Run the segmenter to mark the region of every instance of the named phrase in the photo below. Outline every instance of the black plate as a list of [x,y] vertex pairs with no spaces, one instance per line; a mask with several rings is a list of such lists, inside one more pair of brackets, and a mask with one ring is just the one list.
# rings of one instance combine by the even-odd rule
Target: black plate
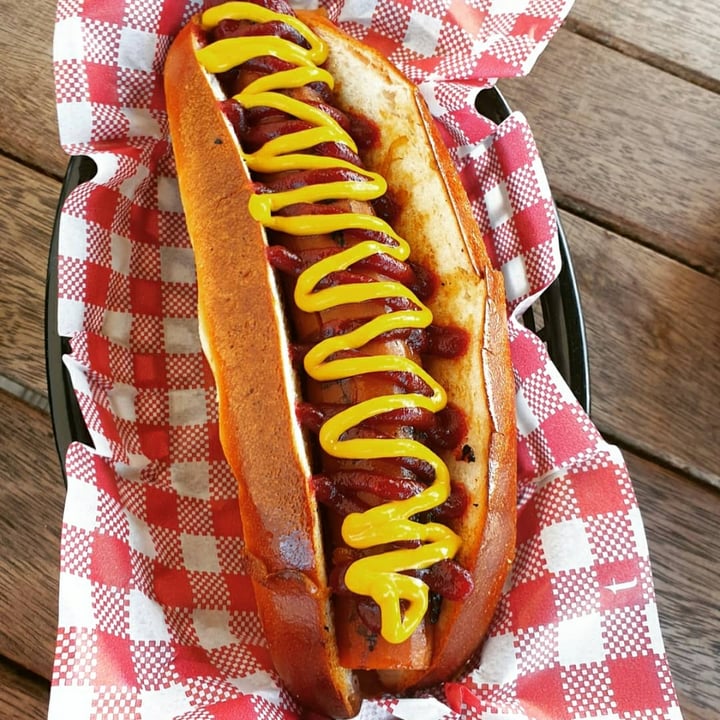
[[[543,294],[540,299],[523,317],[524,323],[546,343],[550,357],[585,411],[590,411],[589,368],[585,333],[579,294],[565,234],[558,218],[559,247],[562,264],[560,274]],[[58,257],[58,236],[60,211],[69,192],[81,183],[91,179],[95,173],[95,164],[89,157],[77,156],[70,159],[60,196],[49,255],[46,292],[46,361],[49,398],[56,443],[64,473],[64,460],[69,443],[76,441],[93,445],[80,411],[62,356],[70,352],[69,339],[59,336],[57,331],[58,293],[57,261]],[[498,90],[493,88],[479,92],[475,106],[481,114],[498,124],[510,114],[510,108]]]
[[65,176],[58,203],[49,255],[46,287],[45,310],[45,336],[46,368],[50,409],[56,444],[61,463],[62,473],[65,478],[65,457],[69,443],[77,441],[93,445],[77,401],[68,372],[62,360],[63,356],[71,352],[69,339],[58,335],[58,260],[59,226],[61,210],[69,193],[82,182],[92,179],[96,171],[95,162],[84,156],[71,157]]

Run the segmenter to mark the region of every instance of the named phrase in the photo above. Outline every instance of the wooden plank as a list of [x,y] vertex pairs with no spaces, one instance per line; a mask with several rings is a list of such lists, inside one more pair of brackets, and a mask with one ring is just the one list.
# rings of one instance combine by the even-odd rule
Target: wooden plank
[[28,13],[27,4],[2,0],[0,5],[4,31],[0,35],[0,56],[5,59],[6,70],[3,79],[3,101],[0,105],[0,151],[61,178],[67,163],[67,157],[59,145],[52,61],[52,49],[56,1],[52,0],[36,0],[32,5],[32,12]]
[[0,618],[0,654],[40,676],[49,679],[51,675],[57,626],[57,603],[59,568],[59,548],[64,498],[64,490],[49,417],[44,413],[29,407],[13,396],[0,392],[0,470],[0,548]]
[[4,201],[0,206],[0,230],[3,240],[0,244],[0,272],[3,278],[3,301],[0,307],[0,320],[3,330],[0,346],[0,374],[39,394],[46,395],[44,344],[44,309],[47,266],[55,210],[61,183],[0,155],[0,184],[3,188]]
[[0,720],[16,720],[21,717],[25,720],[46,720],[49,698],[49,683],[27,673],[9,663],[0,661]]
[[720,271],[720,245],[717,241],[717,203],[720,145],[717,141],[720,96],[567,31],[561,30],[549,45],[529,77],[500,84],[512,106],[527,115],[557,199],[562,205],[638,240],[716,276]]
[[626,452],[625,456],[635,489],[645,526],[652,566],[661,626],[674,680],[685,720],[707,720],[715,716],[720,704],[720,667],[718,663],[717,630],[720,625],[720,581],[717,570],[717,559],[720,554],[720,537],[717,530],[720,513],[720,494],[715,490]]
[[720,302],[720,281],[712,278],[572,215],[562,213],[561,218],[568,236],[580,290],[587,331],[590,359],[593,418],[602,431],[631,446],[720,487],[720,471],[717,460],[717,439],[720,435],[720,421],[714,389],[720,387],[720,334],[716,323],[707,321],[715,316]]
[[718,31],[717,0],[696,0],[690,4],[682,0],[651,0],[629,3],[625,0],[576,0],[567,23],[568,28],[579,31],[626,52],[648,60],[669,71],[694,80],[716,91],[720,88],[720,35]]

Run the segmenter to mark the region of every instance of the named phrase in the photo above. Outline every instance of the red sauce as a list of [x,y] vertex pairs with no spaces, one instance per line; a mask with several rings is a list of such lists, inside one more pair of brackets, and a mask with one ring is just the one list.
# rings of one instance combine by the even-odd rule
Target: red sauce
[[[318,501],[340,518],[383,502],[413,497],[434,480],[434,470],[425,462],[409,457],[333,466],[311,478]],[[347,436],[395,437],[410,434],[438,452],[459,450],[467,433],[466,417],[457,407],[450,405],[437,414],[418,408],[388,412],[363,422],[348,431]],[[293,241],[292,249],[283,245],[291,240],[279,233],[269,233],[268,261],[283,277],[283,283],[291,289],[294,281],[308,266],[343,247],[368,240],[394,246],[395,241],[383,233],[364,230],[345,230],[307,248]],[[403,283],[423,302],[432,296],[438,285],[438,277],[417,263],[398,261],[385,254],[377,254],[329,276],[323,286],[376,281],[383,278]],[[307,129],[312,125],[267,107],[244,110],[231,99],[221,105],[246,151],[253,152],[275,137]],[[386,333],[374,342],[404,340],[411,354],[455,358],[468,351],[468,334],[460,328],[432,325],[423,329],[409,328]],[[330,114],[354,139],[361,154],[378,144],[381,129],[364,116],[340,111],[332,102],[332,93],[324,83],[287,92]],[[280,192],[313,184],[351,180],[364,181],[365,175],[343,169],[320,169],[253,176],[257,192]],[[455,599],[466,596],[473,584],[468,574],[454,561],[445,561],[420,574],[435,595]],[[237,94],[254,78],[289,68],[288,64],[269,55],[246,62],[242,67],[219,76],[227,95]],[[294,30],[283,22],[260,23],[225,21],[214,31],[215,39],[270,34],[307,46]],[[345,321],[334,316],[318,322],[318,326],[293,345],[293,361],[299,365],[304,354],[318,339],[346,332],[366,322],[356,315]],[[300,423],[309,433],[318,433],[326,419],[347,406],[342,404],[302,402],[295,410]],[[430,388],[414,373],[374,373],[365,380],[393,387],[402,392],[431,394]],[[447,523],[460,517],[468,509],[465,493],[454,487],[447,502],[423,515],[420,520]],[[300,203],[280,211],[285,215],[349,212],[348,200],[314,204]],[[340,547],[334,551],[331,566],[332,587],[344,593],[343,571],[356,551]],[[363,168],[359,156],[342,143],[321,143],[312,150],[318,154],[345,159]],[[358,598],[358,613],[372,632],[379,632],[380,618],[376,603],[366,598]],[[401,206],[388,194],[372,203],[372,210],[392,225]],[[373,317],[383,305],[386,313],[416,306],[407,298],[388,298],[374,303]],[[291,12],[283,0],[261,3],[280,12]],[[335,354],[338,358],[362,353],[354,350]]]
[[249,21],[227,19],[221,21],[212,32],[211,36],[213,40],[266,35],[270,34],[287,40],[308,49],[310,47],[300,33],[286,23],[275,21],[262,24]]
[[379,142],[380,134],[380,130],[379,126],[366,117],[358,114],[348,113],[350,121],[349,127],[350,129],[350,134],[360,150],[368,150],[376,146]]
[[[363,175],[352,170],[344,168],[320,168],[286,173],[276,173],[263,177],[263,192],[281,192],[316,184],[345,181],[362,182],[366,179]],[[321,205],[313,204],[317,207],[322,207]]]

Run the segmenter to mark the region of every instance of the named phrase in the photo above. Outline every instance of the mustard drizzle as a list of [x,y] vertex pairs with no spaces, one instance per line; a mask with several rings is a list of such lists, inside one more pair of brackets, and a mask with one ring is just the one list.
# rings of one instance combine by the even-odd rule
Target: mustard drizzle
[[244,107],[272,107],[309,123],[314,127],[272,139],[255,152],[242,154],[250,170],[266,173],[323,168],[346,168],[364,176],[367,180],[329,182],[281,192],[253,195],[248,205],[252,216],[265,227],[294,235],[326,234],[349,229],[374,230],[387,235],[395,244],[366,240],[313,264],[298,277],[294,300],[304,312],[317,312],[346,304],[389,298],[406,298],[416,308],[380,314],[350,332],[322,340],[307,353],[304,363],[307,374],[318,381],[335,381],[368,373],[387,372],[411,373],[423,379],[432,394],[409,393],[375,397],[350,406],[324,422],[318,439],[325,453],[344,459],[375,459],[393,457],[414,457],[429,464],[435,470],[435,481],[421,493],[405,500],[388,502],[346,517],[342,526],[343,540],[357,550],[402,541],[421,541],[421,546],[366,556],[354,562],[346,572],[345,583],[352,592],[372,597],[381,608],[381,635],[390,642],[399,643],[408,639],[421,623],[428,607],[428,587],[421,579],[406,575],[402,571],[423,569],[457,554],[461,540],[452,530],[439,523],[417,523],[411,517],[439,506],[450,496],[450,472],[440,456],[412,438],[342,438],[347,431],[368,419],[399,408],[420,407],[438,413],[447,403],[445,390],[420,366],[408,357],[389,355],[331,358],[338,352],[359,349],[383,333],[400,328],[426,328],[432,321],[432,313],[406,286],[394,281],[343,284],[315,290],[324,277],[381,252],[405,261],[411,252],[407,242],[379,217],[361,213],[280,217],[273,213],[295,203],[342,199],[372,200],[386,193],[386,183],[382,176],[341,160],[303,152],[322,142],[340,142],[357,151],[354,141],[333,118],[320,110],[278,92],[320,81],[333,88],[334,78],[321,67],[328,54],[327,44],[298,19],[248,2],[228,2],[203,12],[201,24],[208,31],[225,19],[260,22],[281,21],[293,27],[308,42],[309,50],[274,35],[218,40],[197,50],[198,60],[209,73],[221,73],[258,56],[273,55],[296,67],[255,80],[233,98]]

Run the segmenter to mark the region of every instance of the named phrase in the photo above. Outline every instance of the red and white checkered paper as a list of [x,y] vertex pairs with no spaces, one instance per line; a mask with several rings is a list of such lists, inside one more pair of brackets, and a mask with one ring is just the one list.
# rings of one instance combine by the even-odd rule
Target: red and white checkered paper
[[[99,168],[95,178],[74,191],[65,204],[60,222],[59,332],[73,340],[67,363],[95,448],[72,444],[66,461],[68,485],[62,540],[58,638],[48,717],[203,720],[297,717],[301,711],[282,687],[269,661],[245,568],[235,485],[219,445],[214,385],[198,341],[194,266],[179,199],[163,101],[162,68],[169,42],[199,3],[155,0],[61,0],[57,10],[55,69],[60,136],[67,153],[91,155]],[[570,8],[568,0],[419,0],[330,0],[327,11],[352,33],[383,49],[422,88],[447,137],[495,263],[505,275],[517,393],[520,480],[518,553],[488,638],[465,677],[415,698],[384,698],[363,703],[361,718],[552,720],[600,718],[604,720],[681,719],[661,637],[644,532],[628,474],[618,450],[605,444],[550,362],[542,343],[515,320],[556,276],[559,263],[554,208],[530,130],[520,113],[497,126],[479,118],[471,107],[475,93],[498,77],[526,74]]]

